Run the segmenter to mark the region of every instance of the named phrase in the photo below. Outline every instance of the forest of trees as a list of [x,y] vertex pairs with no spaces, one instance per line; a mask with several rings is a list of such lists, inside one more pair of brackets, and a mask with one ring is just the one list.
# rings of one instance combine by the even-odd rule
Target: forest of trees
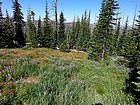
[[[39,17],[38,22],[38,26],[35,26],[35,21],[34,17],[36,13],[29,8],[28,9],[27,20],[25,25],[23,14],[21,10],[22,7],[17,0],[12,0],[13,4],[12,9],[13,7],[13,15],[14,16],[10,17],[6,9],[6,17],[3,17],[2,2],[0,2],[0,48],[11,48],[32,47],[36,48],[39,47],[43,47],[55,49],[59,47],[60,51],[68,52],[73,48],[77,50],[87,52],[88,54],[88,59],[97,61],[102,62],[106,60],[111,56],[121,56],[129,60],[129,67],[135,68],[133,69],[137,71],[140,66],[140,12],[136,19],[134,19],[135,25],[130,28],[128,25],[129,17],[127,17],[125,24],[121,25],[122,18],[118,12],[120,8],[117,0],[102,0],[99,17],[93,30],[90,26],[90,11],[85,11],[80,20],[80,17],[74,18],[72,28],[67,28],[66,30],[65,23],[65,18],[62,10],[59,18],[58,19],[57,6],[57,0],[53,0],[54,5],[53,7],[55,19],[55,27],[52,26],[52,22],[49,18],[48,4],[46,0],[46,7],[44,11],[45,15],[43,22],[41,21],[41,17]],[[134,84],[136,88],[140,88],[139,84]],[[139,90],[135,90],[136,92],[140,92]],[[130,82],[129,85],[133,85]]]

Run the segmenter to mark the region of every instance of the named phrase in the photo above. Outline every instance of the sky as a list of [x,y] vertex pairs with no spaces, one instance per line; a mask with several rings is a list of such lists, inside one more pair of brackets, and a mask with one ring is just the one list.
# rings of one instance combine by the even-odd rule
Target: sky
[[[59,15],[62,10],[64,14],[64,16],[67,22],[72,22],[75,16],[76,17],[81,17],[85,10],[90,11],[91,11],[91,23],[93,23],[98,19],[94,18],[99,15],[99,11],[101,7],[101,4],[102,0],[58,0],[58,13]],[[45,14],[45,8],[46,0],[19,0],[19,4],[20,3],[22,7],[22,11],[24,15],[25,20],[26,20],[27,14],[27,10],[30,5],[31,10],[33,10],[34,11],[36,15],[35,14],[35,19],[38,19],[40,15],[41,16],[43,20],[43,18]],[[134,13],[136,5],[137,5],[137,16],[139,14],[138,11],[140,11],[140,0],[118,0],[118,1],[120,8],[119,12],[121,13],[120,16],[123,17],[125,22],[127,16],[129,16],[129,24],[132,24],[133,16],[134,18]],[[0,0],[3,4],[2,5],[2,11],[4,16],[5,14],[6,9],[7,9],[11,17],[13,14],[12,5],[12,0]],[[52,0],[48,0],[48,8],[50,12],[49,16],[53,21],[54,17],[54,14],[51,9],[52,9],[53,5]]]

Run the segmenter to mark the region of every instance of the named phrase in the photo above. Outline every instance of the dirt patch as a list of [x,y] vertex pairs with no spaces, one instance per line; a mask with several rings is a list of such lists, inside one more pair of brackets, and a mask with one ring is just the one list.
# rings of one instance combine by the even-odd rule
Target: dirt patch
[[26,77],[21,79],[20,82],[31,83],[37,83],[38,82],[38,78],[33,76],[34,77]]

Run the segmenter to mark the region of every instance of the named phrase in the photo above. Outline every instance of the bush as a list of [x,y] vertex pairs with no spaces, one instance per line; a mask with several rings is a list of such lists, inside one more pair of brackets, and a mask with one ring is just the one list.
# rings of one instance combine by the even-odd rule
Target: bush
[[60,45],[60,51],[65,52],[70,52],[69,45],[68,47],[68,43],[69,42],[65,41]]
[[2,91],[2,95],[0,95],[0,105],[21,105],[21,100],[20,102],[16,96],[16,91],[15,93],[16,87],[14,84],[8,84],[6,85],[5,85],[1,87]]

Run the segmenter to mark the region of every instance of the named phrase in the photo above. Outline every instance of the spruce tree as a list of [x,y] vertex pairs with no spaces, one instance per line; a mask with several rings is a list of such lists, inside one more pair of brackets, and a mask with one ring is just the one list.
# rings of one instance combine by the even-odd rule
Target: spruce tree
[[89,43],[90,36],[91,36],[90,21],[90,13],[89,11],[89,15],[88,17],[87,12],[86,10],[83,16],[82,14],[82,17],[80,27],[80,34],[78,31],[78,35],[79,34],[77,39],[79,40],[77,40],[76,49],[83,51],[87,51]]
[[39,17],[37,29],[37,36],[36,34],[37,38],[36,40],[40,47],[42,47],[41,43],[42,43],[43,38],[42,27],[41,21],[41,17]]
[[[83,51],[87,51],[88,48],[89,46],[89,40],[91,36],[91,29],[90,29],[90,12],[89,12],[89,16],[87,15],[87,12],[85,11],[84,21],[83,21],[83,29],[82,30],[83,30],[83,33],[82,34],[83,34],[83,44],[82,44],[82,49]],[[88,16],[88,17],[87,17]]]
[[120,19],[117,24],[117,27],[114,34],[113,41],[114,46],[114,50],[113,55],[114,53],[117,57],[119,51],[117,50],[119,50],[118,45],[119,47],[119,41],[121,28],[120,25]]
[[2,9],[1,8],[2,2],[0,0],[0,48],[3,48],[4,47],[3,42],[4,44],[4,38],[3,40],[4,35],[3,26],[3,20]]
[[136,21],[137,23],[135,29],[134,27],[134,32],[133,36],[134,46],[132,46],[136,49],[133,50],[132,61],[133,63],[134,61],[134,66],[133,64],[134,68],[136,67],[140,67],[140,15],[139,15],[137,20]]
[[[37,47],[37,43],[36,38],[37,40],[36,35],[36,28],[34,24],[34,12],[30,10],[30,6],[28,9],[27,23],[27,27],[26,36],[27,37],[26,40],[28,44],[32,47]],[[32,17],[32,21],[31,19]]]
[[51,22],[49,18],[48,6],[47,1],[47,0],[46,1],[46,6],[45,15],[43,29],[43,36],[42,43],[43,47],[47,47],[50,48],[54,45],[51,44],[53,44],[53,40],[52,31]]
[[91,39],[90,44],[89,50],[89,54],[88,58],[92,60],[95,59],[95,60],[104,61],[108,56],[112,55],[113,51],[113,26],[116,25],[114,21],[116,21],[115,15],[116,15],[115,11],[118,9],[119,9],[117,1],[113,0],[102,0],[102,5],[101,10],[99,15],[99,19],[93,34],[92,37],[94,39]]
[[58,15],[57,10],[58,0],[53,0],[53,9],[51,10],[54,10],[55,22],[55,29],[53,34],[54,34],[53,38],[54,38],[53,44],[53,48],[59,47],[58,46]]
[[77,50],[79,49],[78,45],[79,47],[80,34],[80,30],[81,24],[80,23],[80,19],[81,18],[77,17],[76,28],[75,32],[76,31],[75,33],[76,35],[75,34],[76,42],[75,46]]
[[13,43],[14,37],[14,30],[13,26],[14,28],[12,21],[12,20],[9,16],[7,9],[6,12],[6,16],[3,26],[4,24],[4,39],[3,37],[4,41],[4,45],[5,43],[4,47],[11,48],[15,47],[14,46],[14,41]]
[[75,17],[74,18],[72,25],[72,31],[70,35],[69,42],[69,46],[71,50],[75,45],[76,43],[76,30]]
[[105,52],[105,47],[104,49],[106,40],[105,35],[104,37],[106,30],[105,32],[105,27],[107,27],[106,16],[107,18],[106,14],[107,16],[106,11],[106,0],[102,0],[102,2],[101,11],[100,11],[98,23],[97,22],[96,26],[93,31],[93,34],[90,41],[90,46],[88,52],[89,50],[88,59],[93,60],[99,60],[103,59],[102,56],[102,55],[106,55],[104,54]]
[[79,29],[79,33],[77,34],[79,34],[77,39],[76,48],[78,50],[82,50],[83,40],[84,40],[83,33],[84,29],[83,31],[84,21],[84,16],[82,14],[82,16]]
[[58,47],[60,47],[60,46],[66,39],[65,31],[65,27],[64,20],[65,22],[63,12],[61,12],[59,21],[59,25],[58,36]]
[[135,21],[137,22],[135,26],[136,27],[132,29],[132,32],[130,45],[131,46],[133,46],[133,48],[132,50],[130,46],[129,52],[132,52],[126,55],[130,62],[130,65],[129,65],[131,68],[132,69],[130,73],[129,74],[128,86],[126,89],[127,89],[127,91],[131,93],[134,98],[135,104],[140,104],[140,94],[139,96],[140,92],[140,67],[139,69],[140,65],[140,15],[139,15],[137,20]]
[[119,42],[118,46],[119,44],[118,48],[119,46],[118,52],[119,50],[119,55],[125,55],[127,52],[128,54],[127,49],[129,49],[128,46],[129,48],[130,34],[128,32],[128,17],[127,17],[124,28],[123,27],[122,34],[120,36]]
[[23,31],[24,23],[23,19],[24,19],[22,11],[21,13],[21,8],[22,8],[18,1],[19,0],[12,0],[13,4],[13,19],[15,30],[14,28],[15,32],[15,38],[14,39],[17,44],[17,47],[23,47],[25,44],[25,36]]

